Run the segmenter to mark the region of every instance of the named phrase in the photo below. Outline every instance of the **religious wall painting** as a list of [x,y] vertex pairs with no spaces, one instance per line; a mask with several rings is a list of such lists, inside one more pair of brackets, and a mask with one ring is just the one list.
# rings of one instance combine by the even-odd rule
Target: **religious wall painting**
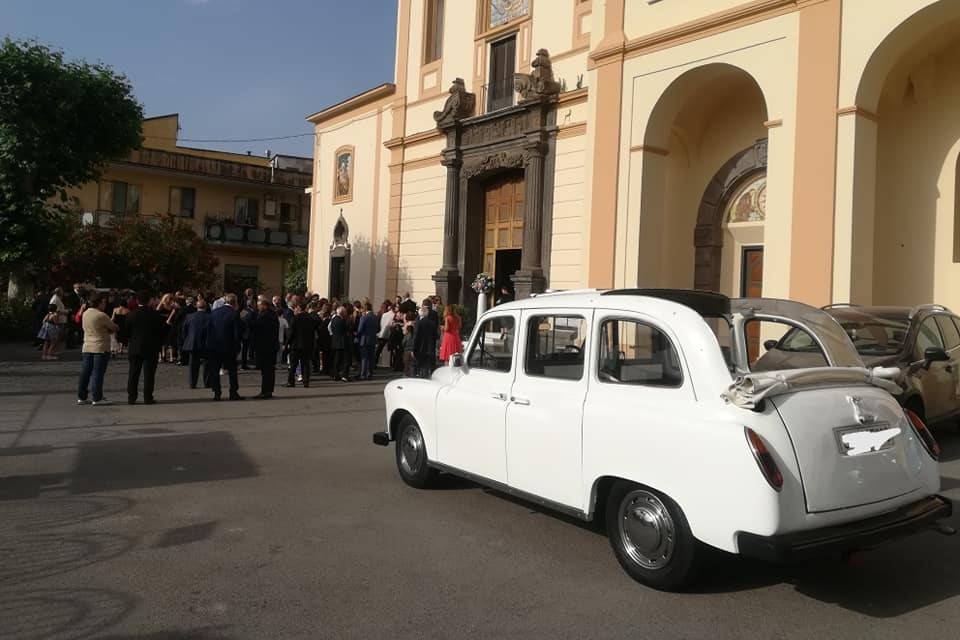
[[761,173],[748,180],[735,194],[729,202],[725,221],[729,224],[765,222],[766,214],[766,173]]
[[354,168],[354,148],[351,146],[340,147],[335,153],[333,197],[333,203],[340,203],[352,200],[353,190]]
[[489,0],[487,19],[487,28],[491,29],[528,15],[529,11],[529,4],[530,0]]

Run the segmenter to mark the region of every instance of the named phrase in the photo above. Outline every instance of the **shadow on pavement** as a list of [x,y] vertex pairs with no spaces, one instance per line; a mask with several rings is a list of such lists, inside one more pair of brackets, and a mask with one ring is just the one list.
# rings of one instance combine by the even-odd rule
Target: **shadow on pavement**
[[86,494],[110,491],[254,477],[258,475],[257,467],[236,441],[232,434],[220,431],[204,433],[116,439],[86,442],[79,445],[74,470],[65,473],[26,475],[0,477],[0,501],[37,498],[47,490],[68,489],[71,494]]
[[230,627],[224,626],[212,626],[210,627],[204,627],[191,630],[170,630],[152,633],[136,634],[126,634],[102,636],[98,640],[230,640],[231,636],[224,632]]
[[113,590],[99,589],[27,589],[6,595],[0,595],[0,619],[3,625],[0,634],[6,640],[76,640],[95,637],[126,618],[136,607],[138,602],[134,596]]
[[[894,618],[950,599],[960,594],[960,537],[945,537],[929,531],[853,555],[849,561],[842,560],[839,554],[799,564],[774,565],[707,547],[701,547],[703,564],[697,583],[686,593],[690,598],[700,594],[722,594],[753,590],[780,584],[791,584],[797,592],[810,598],[878,619]],[[438,490],[478,490],[523,507],[532,515],[544,515],[605,537],[601,521],[586,522],[514,496],[447,474],[441,474]],[[960,512],[949,520],[949,524],[960,529]],[[616,564],[611,551],[610,562]]]

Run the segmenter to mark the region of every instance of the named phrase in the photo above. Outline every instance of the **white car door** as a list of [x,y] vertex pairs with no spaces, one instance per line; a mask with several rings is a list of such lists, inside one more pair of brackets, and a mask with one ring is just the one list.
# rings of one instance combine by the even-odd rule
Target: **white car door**
[[506,441],[508,482],[511,487],[557,503],[579,509],[583,509],[582,454],[582,415],[587,386],[585,367],[588,356],[591,311],[578,313],[569,309],[560,310],[539,309],[532,311],[524,311],[521,317],[520,346],[517,357],[516,372],[507,413]]
[[515,370],[516,332],[520,312],[507,312],[485,317],[483,324],[476,332],[468,349],[462,373],[453,383],[440,391],[437,400],[437,416],[438,434],[437,461],[463,471],[506,484],[507,478],[505,439],[505,424],[507,405]]

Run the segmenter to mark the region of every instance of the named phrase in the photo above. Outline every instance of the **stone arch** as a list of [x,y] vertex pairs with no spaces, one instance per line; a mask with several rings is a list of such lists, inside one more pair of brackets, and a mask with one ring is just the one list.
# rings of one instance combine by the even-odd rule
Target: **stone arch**
[[671,82],[663,92],[653,108],[645,128],[643,146],[655,149],[666,149],[669,145],[669,138],[673,131],[675,120],[689,101],[691,95],[710,92],[712,87],[720,88],[732,79],[740,79],[746,77],[762,97],[764,118],[769,111],[766,96],[753,74],[739,66],[726,63],[709,63],[686,71]]
[[694,289],[720,291],[722,248],[723,250],[723,217],[730,199],[741,186],[761,172],[765,172],[767,167],[767,139],[761,139],[752,146],[738,153],[725,163],[709,182],[702,197],[694,233],[695,260],[694,277]]
[[686,71],[669,83],[652,108],[640,147],[640,191],[636,252],[636,281],[639,286],[692,287],[722,291],[721,254],[723,244],[722,203],[729,190],[738,186],[747,173],[767,164],[767,99],[754,76],[740,67],[725,63],[711,63]]
[[913,13],[901,22],[887,34],[870,56],[859,79],[856,95],[856,107],[873,113],[877,111],[881,96],[888,81],[891,70],[906,59],[912,57],[918,61],[930,51],[940,46],[944,37],[951,38],[960,26],[960,6],[953,0],[939,0]]

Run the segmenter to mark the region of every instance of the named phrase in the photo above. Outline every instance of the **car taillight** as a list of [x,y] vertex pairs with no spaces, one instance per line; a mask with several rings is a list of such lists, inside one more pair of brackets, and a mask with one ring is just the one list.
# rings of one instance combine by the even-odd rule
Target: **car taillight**
[[779,492],[782,488],[783,484],[783,477],[772,455],[759,435],[747,426],[744,430],[747,441],[753,455],[762,473],[767,481],[773,489]]
[[934,460],[938,460],[941,452],[938,444],[930,431],[919,416],[913,411],[909,409],[904,409],[907,418],[925,449]]

